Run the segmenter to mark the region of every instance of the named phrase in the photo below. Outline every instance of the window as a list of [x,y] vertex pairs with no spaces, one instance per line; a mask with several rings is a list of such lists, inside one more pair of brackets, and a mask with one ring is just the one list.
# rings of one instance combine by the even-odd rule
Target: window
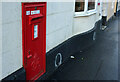
[[76,0],[75,5],[75,12],[80,12],[84,11],[84,7],[85,3],[84,0]]
[[82,16],[88,16],[97,12],[97,8],[96,10],[97,6],[97,0],[76,0],[75,3],[75,17]]
[[88,0],[88,10],[92,10],[95,9],[95,0]]

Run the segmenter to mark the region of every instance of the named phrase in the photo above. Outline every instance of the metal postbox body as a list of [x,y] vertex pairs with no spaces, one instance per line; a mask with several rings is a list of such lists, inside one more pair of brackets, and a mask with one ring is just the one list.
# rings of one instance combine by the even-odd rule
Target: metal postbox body
[[46,2],[30,2],[28,3],[22,3],[22,35],[23,57],[23,65],[26,71],[26,79],[29,80],[35,80],[39,78],[40,76],[44,74],[46,70],[45,71],[46,67],[46,55],[45,57],[46,51]]

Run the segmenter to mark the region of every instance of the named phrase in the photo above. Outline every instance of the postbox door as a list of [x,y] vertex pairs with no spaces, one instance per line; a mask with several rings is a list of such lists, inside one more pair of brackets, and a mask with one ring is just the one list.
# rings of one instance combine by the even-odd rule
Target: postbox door
[[24,58],[23,63],[24,67],[26,71],[26,76],[27,80],[34,80],[38,79],[41,75],[45,73],[45,63],[46,59],[45,61],[46,44],[46,3],[42,3],[36,2],[38,3],[24,3],[22,4],[23,8],[23,19],[22,17],[23,23],[23,60]]

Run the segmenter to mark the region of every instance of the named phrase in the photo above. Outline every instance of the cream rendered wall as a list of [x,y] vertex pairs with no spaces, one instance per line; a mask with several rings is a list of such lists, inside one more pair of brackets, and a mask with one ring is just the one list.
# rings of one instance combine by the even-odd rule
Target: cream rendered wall
[[115,0],[110,1],[112,2],[108,2],[108,8],[107,13],[108,11],[107,20],[109,20],[114,14],[114,10],[115,4]]
[[103,2],[103,16],[107,16],[107,22],[114,14],[115,2],[115,0],[110,0],[112,1],[107,1]]
[[2,2],[0,2],[0,81],[2,78],[2,12],[1,14],[2,8]]
[[117,0],[115,0],[115,2],[114,13],[116,13],[117,4]]
[[22,17],[21,12],[21,3],[19,2],[3,2],[2,5],[2,78],[4,78],[10,74],[14,72],[20,68],[22,67],[22,23],[21,18],[22,20],[21,15]]

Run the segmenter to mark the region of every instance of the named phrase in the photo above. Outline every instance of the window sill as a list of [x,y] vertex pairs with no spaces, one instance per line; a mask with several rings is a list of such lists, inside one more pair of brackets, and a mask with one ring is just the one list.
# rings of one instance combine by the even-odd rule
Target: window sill
[[80,17],[89,16],[97,13],[97,11],[88,11],[84,13],[78,12],[80,13],[77,12],[76,14],[76,11],[74,17]]

